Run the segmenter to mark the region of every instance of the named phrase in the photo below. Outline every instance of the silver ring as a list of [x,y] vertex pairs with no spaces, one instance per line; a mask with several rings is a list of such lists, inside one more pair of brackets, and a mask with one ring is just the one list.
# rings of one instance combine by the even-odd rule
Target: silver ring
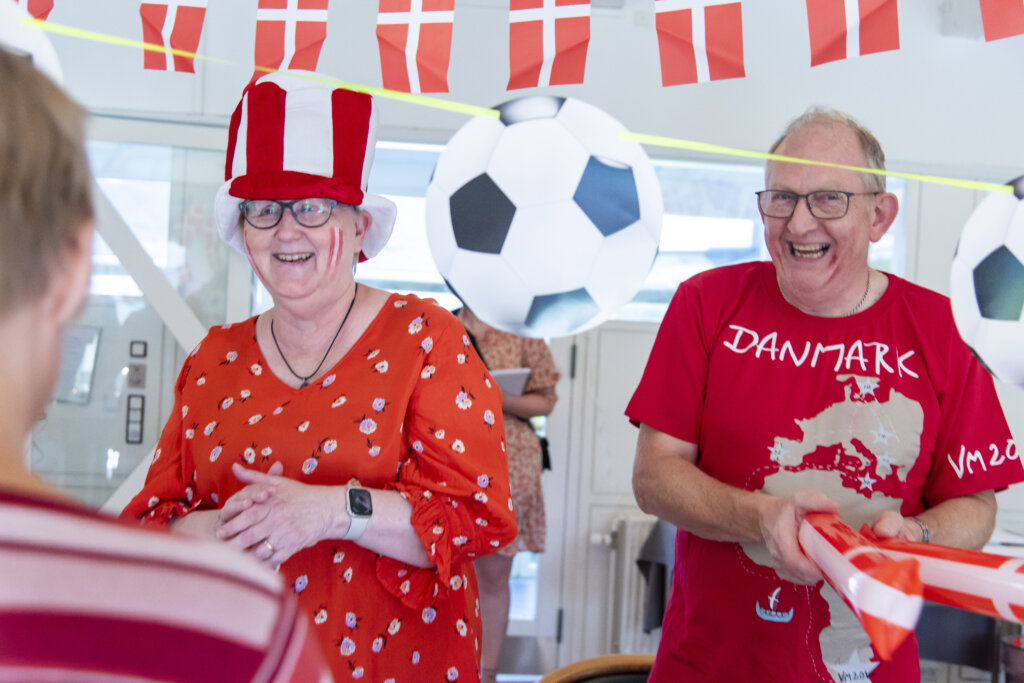
[[275,550],[271,543],[270,543],[268,539],[263,539],[263,543],[270,551],[270,555],[272,556],[275,552]]

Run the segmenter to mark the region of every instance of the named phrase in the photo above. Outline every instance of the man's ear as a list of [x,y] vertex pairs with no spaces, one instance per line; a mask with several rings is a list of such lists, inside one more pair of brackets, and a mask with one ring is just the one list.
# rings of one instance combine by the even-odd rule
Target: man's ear
[[891,193],[880,193],[876,198],[872,224],[870,234],[870,238],[871,242],[878,242],[885,234],[895,219],[899,209],[897,197]]
[[73,235],[67,248],[51,279],[47,294],[49,310],[58,324],[63,325],[69,324],[79,315],[87,294],[92,265],[92,245],[94,230],[94,222],[90,220]]

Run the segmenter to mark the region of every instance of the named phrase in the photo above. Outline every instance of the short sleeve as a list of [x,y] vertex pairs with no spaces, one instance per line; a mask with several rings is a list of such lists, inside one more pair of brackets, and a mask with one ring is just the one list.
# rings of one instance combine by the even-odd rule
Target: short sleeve
[[670,303],[659,329],[642,377],[624,413],[634,425],[642,423],[682,440],[697,443],[699,439],[710,357],[707,335],[704,328],[699,295],[692,279],[681,284]]
[[945,500],[989,490],[1000,490],[1024,479],[1024,471],[997,395],[993,379],[958,335],[953,330],[947,355],[949,371],[939,395],[940,418],[932,465],[925,491],[925,501],[929,507]]
[[436,306],[430,322],[431,345],[414,386],[405,419],[404,436],[408,456],[400,466],[397,488],[413,505],[412,524],[437,569],[429,570],[413,568],[387,557],[378,557],[378,579],[409,607],[425,607],[436,592],[460,588],[463,582],[462,565],[512,542],[517,532],[509,487],[500,392],[458,322],[445,310]]

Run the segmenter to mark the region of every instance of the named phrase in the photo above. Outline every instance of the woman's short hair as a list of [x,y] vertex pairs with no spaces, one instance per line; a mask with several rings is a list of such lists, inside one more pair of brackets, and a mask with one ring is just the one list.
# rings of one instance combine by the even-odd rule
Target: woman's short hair
[[[874,135],[851,116],[832,108],[821,106],[812,106],[788,124],[784,131],[768,151],[773,154],[789,135],[807,126],[816,124],[846,127],[856,135],[864,155],[865,167],[881,171],[885,171],[885,155],[879,142]],[[865,188],[870,191],[884,192],[886,177],[884,173],[865,173]]]
[[0,99],[0,314],[4,314],[45,291],[53,269],[70,246],[73,238],[93,217],[91,176],[84,146],[85,111],[48,78],[34,67],[30,57],[13,53],[0,46],[0,83],[4,83],[4,94]]

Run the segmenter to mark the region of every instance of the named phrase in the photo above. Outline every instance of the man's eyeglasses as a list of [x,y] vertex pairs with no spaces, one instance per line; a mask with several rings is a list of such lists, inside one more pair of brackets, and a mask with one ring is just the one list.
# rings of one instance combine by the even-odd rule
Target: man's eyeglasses
[[804,194],[778,190],[763,190],[756,193],[760,209],[765,216],[776,218],[788,218],[792,216],[800,199],[805,199],[811,215],[820,219],[836,219],[844,217],[848,211],[850,198],[857,195],[877,195],[881,192],[869,192],[859,193],[831,190],[822,190]]
[[301,226],[309,228],[316,228],[324,225],[330,218],[334,208],[340,203],[334,199],[320,198],[310,198],[290,201],[260,200],[247,200],[240,202],[239,209],[245,220],[253,227],[259,229],[271,229],[280,223],[286,208],[291,211],[294,218]]

